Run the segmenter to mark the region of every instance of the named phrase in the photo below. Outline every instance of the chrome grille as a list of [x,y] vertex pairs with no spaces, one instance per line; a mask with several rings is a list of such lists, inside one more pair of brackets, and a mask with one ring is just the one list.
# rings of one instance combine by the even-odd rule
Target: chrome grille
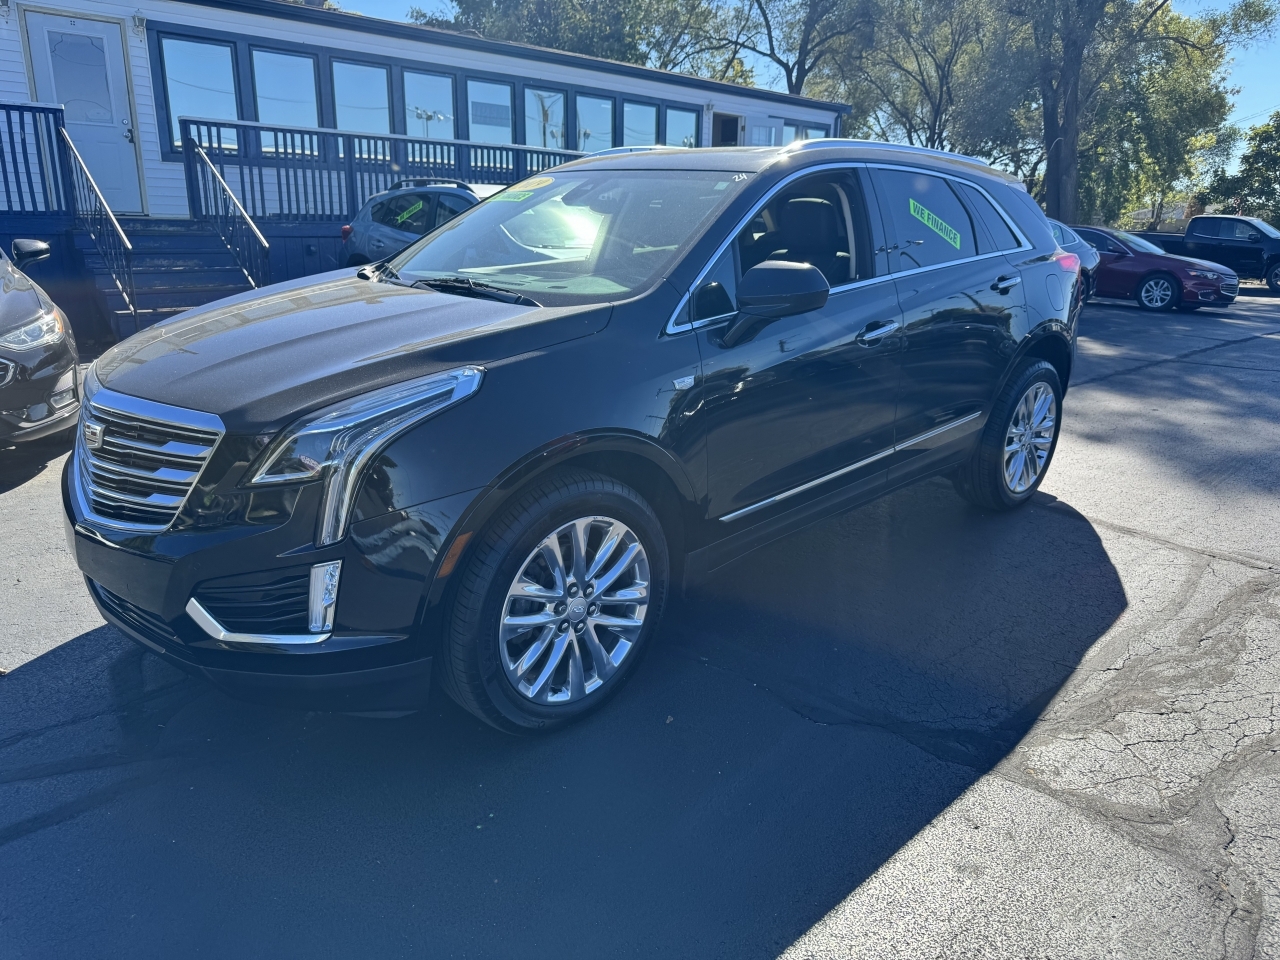
[[1223,281],[1220,285],[1220,289],[1223,294],[1230,296],[1237,296],[1239,288],[1238,279],[1229,279]]
[[12,379],[15,369],[15,364],[0,357],[0,386],[4,386]]
[[[78,472],[89,512],[95,517],[123,527],[145,531],[161,531],[170,524],[185,501],[223,433],[221,422],[215,416],[120,395],[104,389],[95,394],[82,413],[77,449]],[[91,447],[88,437],[92,434],[96,443]]]

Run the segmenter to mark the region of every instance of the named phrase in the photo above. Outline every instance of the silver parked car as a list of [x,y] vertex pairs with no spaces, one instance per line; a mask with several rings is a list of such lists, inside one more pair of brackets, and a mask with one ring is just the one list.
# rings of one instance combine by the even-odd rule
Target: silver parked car
[[379,261],[398,252],[409,244],[477,203],[479,199],[471,187],[458,181],[435,179],[411,179],[397,182],[388,190],[370,198],[349,225],[343,227],[343,261],[348,267]]

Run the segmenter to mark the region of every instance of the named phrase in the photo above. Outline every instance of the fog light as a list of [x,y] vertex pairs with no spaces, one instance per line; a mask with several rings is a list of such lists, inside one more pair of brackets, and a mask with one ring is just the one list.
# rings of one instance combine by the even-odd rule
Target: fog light
[[73,387],[57,392],[52,395],[50,399],[52,406],[56,409],[61,408],[66,406],[75,399],[75,391]]
[[342,562],[340,560],[327,563],[314,565],[310,571],[309,594],[309,628],[311,632],[326,632],[332,629]]

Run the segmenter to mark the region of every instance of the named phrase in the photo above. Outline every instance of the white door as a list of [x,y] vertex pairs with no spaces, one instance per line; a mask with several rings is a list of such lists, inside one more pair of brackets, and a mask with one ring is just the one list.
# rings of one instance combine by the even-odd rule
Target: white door
[[142,213],[142,206],[133,117],[126,78],[126,64],[120,23],[31,12],[27,14],[28,41],[38,102],[63,104],[66,130],[111,209],[117,213]]
[[748,146],[780,146],[783,142],[783,123],[781,119],[763,116],[747,116],[744,121],[745,135],[740,141],[741,145]]

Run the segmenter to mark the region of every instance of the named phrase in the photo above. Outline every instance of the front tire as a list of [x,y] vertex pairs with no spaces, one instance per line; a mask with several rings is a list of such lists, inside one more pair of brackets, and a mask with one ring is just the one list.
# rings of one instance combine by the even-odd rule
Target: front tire
[[1180,299],[1178,293],[1178,282],[1172,275],[1160,273],[1146,277],[1139,286],[1137,298],[1139,305],[1147,310],[1159,312],[1168,311],[1178,304]]
[[579,470],[550,477],[522,493],[488,525],[462,572],[440,658],[441,687],[460,705],[497,729],[518,734],[549,731],[593,712],[614,695],[638,665],[657,628],[667,590],[669,562],[665,537],[656,513],[636,491],[612,478]]
[[976,506],[990,510],[1009,510],[1022,505],[1035,493],[1047,472],[1055,450],[1060,428],[1060,414],[1063,395],[1060,380],[1054,367],[1046,361],[1028,358],[1015,372],[998,396],[974,454],[954,475],[953,482],[958,493]]
[[1267,268],[1265,279],[1268,287],[1273,294],[1280,296],[1280,261],[1276,261]]

